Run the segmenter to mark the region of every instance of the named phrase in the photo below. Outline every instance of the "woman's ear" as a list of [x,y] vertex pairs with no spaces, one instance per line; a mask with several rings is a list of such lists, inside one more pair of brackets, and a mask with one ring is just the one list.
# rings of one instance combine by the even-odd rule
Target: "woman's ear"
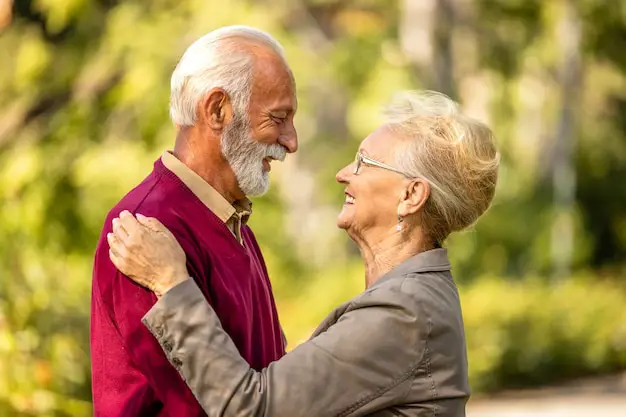
[[414,214],[422,210],[430,195],[430,185],[425,179],[414,179],[409,182],[408,186],[404,189],[398,209],[398,216],[405,217],[409,215]]
[[232,104],[229,96],[222,88],[216,88],[211,90],[199,104],[198,112],[199,118],[201,123],[209,126],[212,130],[219,131],[223,130],[225,126],[229,123],[232,117]]

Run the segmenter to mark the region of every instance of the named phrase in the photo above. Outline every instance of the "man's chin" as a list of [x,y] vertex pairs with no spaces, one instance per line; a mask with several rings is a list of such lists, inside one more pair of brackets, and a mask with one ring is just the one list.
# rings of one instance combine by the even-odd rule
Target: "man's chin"
[[246,194],[247,195],[251,197],[258,197],[262,196],[268,192],[269,188],[269,179],[265,179],[262,184],[255,185],[254,187],[250,187],[250,188]]
[[252,197],[261,197],[266,194],[269,189],[267,188],[264,189],[259,191],[254,190],[256,191],[247,194],[247,196]]

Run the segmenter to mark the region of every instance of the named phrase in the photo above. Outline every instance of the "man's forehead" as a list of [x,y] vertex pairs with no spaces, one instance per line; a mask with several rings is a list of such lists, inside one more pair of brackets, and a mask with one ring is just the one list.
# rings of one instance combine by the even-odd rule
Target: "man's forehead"
[[294,112],[297,108],[297,102],[295,81],[292,72],[283,58],[274,52],[265,49],[263,54],[256,56],[254,72],[253,95],[272,111],[281,111]]
[[296,92],[292,82],[286,81],[281,82],[277,80],[269,81],[264,83],[262,80],[258,80],[258,82],[253,90],[253,97],[265,106],[272,111],[276,111],[295,112],[298,104],[297,101]]

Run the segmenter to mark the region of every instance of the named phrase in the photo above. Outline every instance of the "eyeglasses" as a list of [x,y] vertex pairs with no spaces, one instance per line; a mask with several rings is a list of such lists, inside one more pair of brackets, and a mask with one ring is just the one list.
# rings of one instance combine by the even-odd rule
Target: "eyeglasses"
[[414,177],[406,173],[388,165],[365,156],[358,151],[355,158],[355,168],[353,172],[356,176],[358,174],[362,164],[374,166],[394,172],[402,175],[408,178]]

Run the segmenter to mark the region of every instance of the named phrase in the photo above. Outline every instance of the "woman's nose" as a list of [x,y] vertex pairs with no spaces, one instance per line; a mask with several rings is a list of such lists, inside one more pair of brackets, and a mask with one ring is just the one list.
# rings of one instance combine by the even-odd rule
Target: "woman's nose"
[[340,170],[336,175],[336,181],[340,183],[344,184],[349,182],[349,179],[352,174],[352,167],[353,163],[351,163]]

